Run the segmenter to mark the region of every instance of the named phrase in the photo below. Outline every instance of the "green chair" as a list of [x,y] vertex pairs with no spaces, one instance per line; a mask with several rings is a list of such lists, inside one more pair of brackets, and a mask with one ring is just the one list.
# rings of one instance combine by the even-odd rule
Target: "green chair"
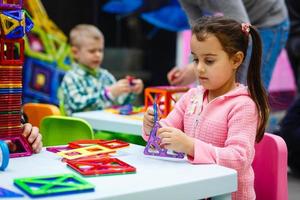
[[63,116],[48,116],[43,119],[41,123],[40,130],[40,131],[42,135],[42,141],[44,146],[48,146],[63,145],[67,144],[70,142],[81,139],[94,139],[94,133],[92,128],[90,124],[84,120],[79,118]]
[[125,133],[121,133],[106,131],[95,131],[95,139],[111,140],[116,139],[121,140],[126,142],[143,146],[147,145],[146,144],[145,140],[140,136]]

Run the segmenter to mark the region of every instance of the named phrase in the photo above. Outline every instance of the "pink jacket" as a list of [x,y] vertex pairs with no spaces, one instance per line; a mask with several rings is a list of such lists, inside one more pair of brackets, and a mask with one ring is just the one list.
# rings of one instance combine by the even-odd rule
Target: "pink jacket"
[[258,115],[255,103],[250,97],[246,86],[239,84],[237,88],[223,95],[216,98],[210,102],[207,102],[206,93],[203,87],[199,86],[190,90],[181,97],[170,114],[166,118],[161,120],[162,124],[180,129],[188,135],[195,138],[194,157],[188,157],[189,162],[196,164],[214,163],[237,170],[238,176],[238,191],[232,194],[232,199],[236,199],[240,200],[247,199],[255,199],[254,184],[254,173],[251,166],[255,152],[254,148],[258,119]]

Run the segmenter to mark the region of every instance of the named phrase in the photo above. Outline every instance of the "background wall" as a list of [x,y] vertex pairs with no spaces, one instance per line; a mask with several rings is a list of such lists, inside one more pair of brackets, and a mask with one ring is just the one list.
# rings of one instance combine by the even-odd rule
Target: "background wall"
[[[121,18],[115,15],[102,12],[100,7],[107,2],[103,0],[88,0],[84,1],[74,0],[42,0],[42,1],[49,16],[63,31],[67,35],[72,27],[80,23],[87,23],[94,24],[102,30],[105,36],[106,49],[103,67],[112,71],[118,79],[128,74],[135,75],[144,79],[146,86],[153,85],[167,85],[166,73],[175,65],[176,41],[176,33],[159,29],[157,30],[151,25],[139,18],[139,16],[129,16]],[[119,59],[121,60],[127,58],[133,58],[127,62],[120,61],[125,64],[120,67],[120,62],[114,63]],[[137,65],[141,66],[137,70]]]

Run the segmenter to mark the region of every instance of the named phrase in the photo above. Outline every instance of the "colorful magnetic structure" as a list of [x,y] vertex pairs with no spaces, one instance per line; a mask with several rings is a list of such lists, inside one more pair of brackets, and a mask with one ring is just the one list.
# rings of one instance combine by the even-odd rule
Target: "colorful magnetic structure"
[[154,104],[155,99],[157,99],[156,103],[161,114],[161,117],[164,118],[168,115],[173,108],[173,106],[177,101],[182,93],[184,93],[190,89],[188,87],[170,86],[158,86],[156,87],[150,87],[146,88],[144,92],[145,98],[145,108],[146,108]]
[[83,179],[73,174],[61,174],[57,175],[44,176],[34,177],[20,178],[14,179],[14,184],[19,188],[25,192],[32,197],[49,196],[67,194],[94,191],[95,186],[91,184]]
[[110,155],[111,153],[115,153],[117,149],[128,147],[129,143],[118,140],[104,140],[97,139],[93,140],[79,140],[69,143],[68,146],[50,147],[46,149],[57,154],[63,157],[62,161],[67,163],[67,165],[74,170],[82,175],[87,176],[107,175],[112,174],[121,174],[134,173],[136,172],[136,168],[116,158],[112,158]]
[[22,72],[24,61],[24,42],[23,38],[25,33],[29,32],[33,25],[33,23],[29,16],[22,8],[22,1],[12,0],[2,1],[0,3],[0,32],[1,30],[0,39],[0,139],[9,141],[16,147],[16,151],[10,153],[10,157],[28,156],[32,154],[32,150],[26,139],[22,135],[21,117],[22,83]]
[[24,103],[31,102],[40,102],[58,105],[59,103],[57,96],[58,89],[64,75],[67,70],[71,69],[72,58],[70,52],[70,46],[67,42],[67,38],[64,34],[48,16],[40,0],[25,0],[24,5],[30,14],[32,18],[30,18],[34,23],[35,25],[30,33],[24,38],[25,54],[24,77],[25,77],[23,89],[24,89],[23,101]]
[[162,126],[159,123],[158,111],[158,107],[156,103],[154,102],[153,106],[154,112],[154,126],[151,131],[150,134],[150,135],[145,148],[144,150],[144,154],[146,155],[153,156],[166,157],[173,158],[177,158],[181,159],[184,158],[184,153],[179,152],[171,151],[160,146],[160,139],[156,134],[157,130]]
[[95,158],[91,158],[87,157],[79,160],[67,160],[67,166],[80,173],[81,175],[88,176],[106,175],[113,174],[121,174],[134,173],[136,172],[136,168],[116,158],[106,157]]

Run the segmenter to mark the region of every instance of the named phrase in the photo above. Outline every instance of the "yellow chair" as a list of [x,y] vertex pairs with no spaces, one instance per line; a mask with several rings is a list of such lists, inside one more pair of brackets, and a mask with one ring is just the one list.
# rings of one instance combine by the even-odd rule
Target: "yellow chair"
[[90,124],[84,120],[79,118],[64,116],[48,116],[44,118],[43,119],[41,123],[40,130],[40,131],[42,135],[42,141],[44,146],[48,146],[63,145],[67,144],[70,142],[81,139],[94,139],[94,133],[92,128]]
[[39,103],[27,103],[23,105],[23,110],[28,119],[28,122],[35,126],[40,127],[41,120],[45,117],[51,115],[61,115],[59,108],[56,106],[51,104]]

